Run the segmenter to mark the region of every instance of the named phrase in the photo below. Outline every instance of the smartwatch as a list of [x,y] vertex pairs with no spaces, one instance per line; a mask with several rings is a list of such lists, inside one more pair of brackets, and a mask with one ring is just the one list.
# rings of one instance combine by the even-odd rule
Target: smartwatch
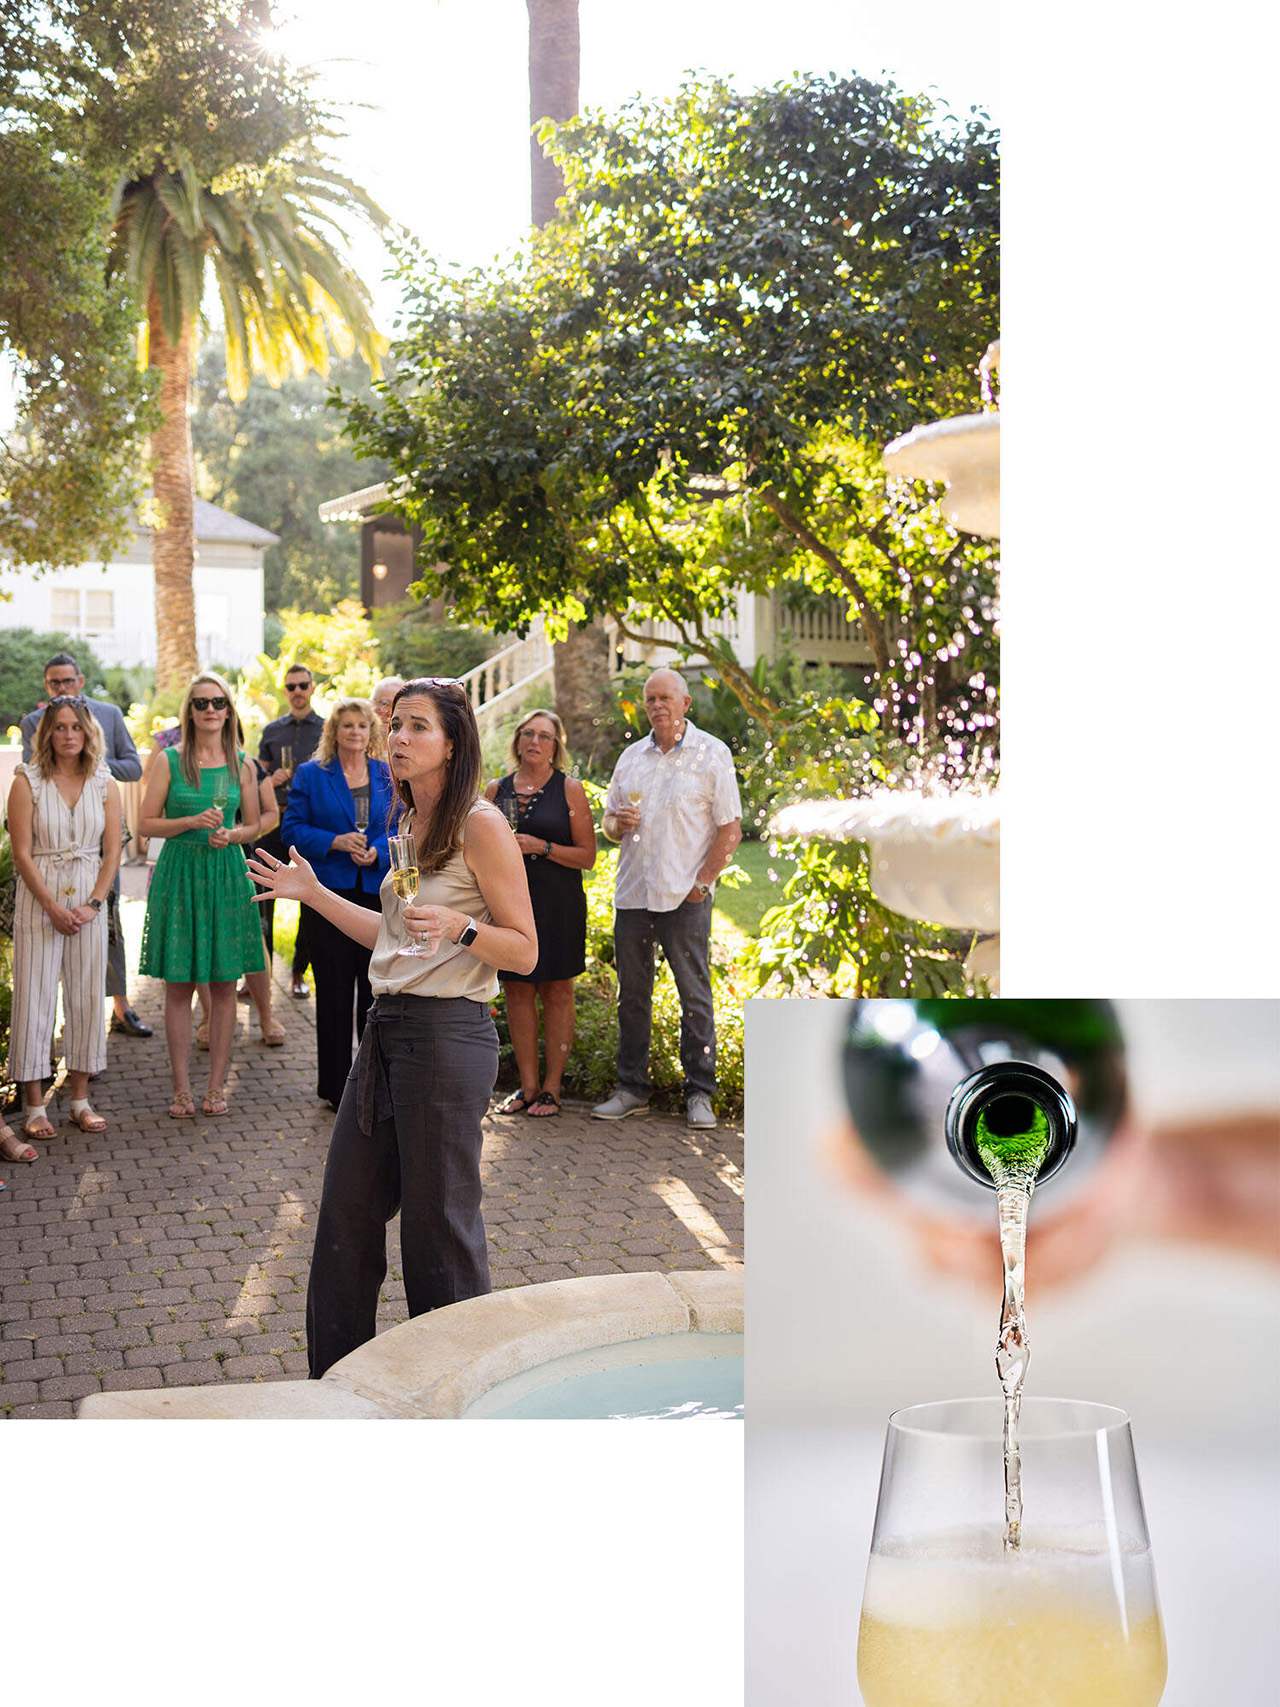
[[96,912],[100,912],[103,906],[103,902],[99,899],[91,897],[86,903]]
[[456,941],[457,946],[467,948],[474,942],[478,934],[478,928],[473,918],[468,917],[464,930]]
[[544,844],[544,857],[550,859],[552,852],[552,845],[548,839]]

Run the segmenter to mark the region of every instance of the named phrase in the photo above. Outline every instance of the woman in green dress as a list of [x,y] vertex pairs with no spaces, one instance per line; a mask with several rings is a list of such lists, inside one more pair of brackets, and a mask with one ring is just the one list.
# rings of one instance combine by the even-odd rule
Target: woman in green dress
[[192,994],[197,984],[208,983],[210,992],[209,1079],[201,1110],[211,1117],[227,1113],[224,1085],[235,1021],[235,986],[241,975],[263,970],[265,961],[260,923],[241,845],[256,840],[259,824],[258,792],[252,763],[237,749],[231,687],[219,676],[203,672],[190,682],[180,711],[181,743],[167,750],[150,775],[141,812],[140,835],[165,840],[150,887],[140,963],[141,972],[166,982],[165,1023],[174,1089],[169,1115],[176,1119],[195,1117],[189,1074]]

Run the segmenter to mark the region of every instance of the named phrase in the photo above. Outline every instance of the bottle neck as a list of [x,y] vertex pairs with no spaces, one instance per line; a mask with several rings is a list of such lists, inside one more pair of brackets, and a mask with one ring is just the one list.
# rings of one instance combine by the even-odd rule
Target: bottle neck
[[1076,1110],[1070,1096],[1052,1075],[1028,1062],[1003,1061],[983,1067],[954,1088],[946,1113],[945,1127],[948,1149],[963,1171],[983,1185],[994,1190],[1000,1178],[1019,1174],[1038,1184],[1048,1179],[1061,1167],[1075,1146],[1078,1129]]

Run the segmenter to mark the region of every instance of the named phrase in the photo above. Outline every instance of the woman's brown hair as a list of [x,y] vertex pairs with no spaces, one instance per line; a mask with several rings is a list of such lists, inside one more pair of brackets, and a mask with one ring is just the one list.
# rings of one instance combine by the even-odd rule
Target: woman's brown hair
[[336,756],[339,725],[343,716],[356,712],[369,728],[368,757],[386,759],[385,739],[382,721],[368,700],[351,698],[338,702],[329,713],[315,755],[316,762],[327,766]]
[[236,742],[237,724],[233,691],[228,683],[217,674],[203,672],[193,677],[189,684],[180,707],[179,718],[182,734],[179,746],[179,761],[184,777],[193,788],[199,789],[201,785],[200,769],[196,756],[193,700],[199,687],[206,684],[216,689],[218,694],[199,697],[226,697],[227,707],[222,732],[224,762],[230,779],[238,778],[240,770],[240,755]]
[[[433,701],[443,734],[452,745],[444,787],[419,848],[419,872],[438,872],[462,843],[466,822],[480,791],[482,767],[479,731],[466,691],[460,683],[434,678],[419,678],[408,682],[396,693],[392,706],[392,718],[402,700],[412,697],[426,697]],[[413,834],[414,802],[409,784],[393,777],[394,789],[404,809],[399,823],[399,834]]]
[[566,757],[566,732],[561,719],[553,710],[539,709],[530,712],[523,717],[514,730],[510,748],[510,756],[517,766],[520,762],[519,739],[526,727],[536,718],[543,718],[551,724],[554,732],[555,742],[551,763],[554,770],[567,770]]
[[52,775],[56,762],[53,750],[53,731],[57,716],[64,708],[72,710],[86,738],[79,757],[81,774],[88,776],[94,775],[103,756],[105,747],[103,730],[82,696],[58,695],[45,706],[35,732],[32,745],[33,762],[42,778]]

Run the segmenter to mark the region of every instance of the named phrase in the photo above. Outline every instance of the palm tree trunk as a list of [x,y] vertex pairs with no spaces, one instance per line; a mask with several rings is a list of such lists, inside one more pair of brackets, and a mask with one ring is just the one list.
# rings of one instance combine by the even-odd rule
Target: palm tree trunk
[[186,327],[178,344],[171,346],[165,338],[157,299],[153,293],[148,303],[149,359],[160,375],[161,426],[151,436],[152,484],[158,515],[152,537],[157,641],[157,690],[183,687],[198,668],[193,583],[195,552],[193,512],[194,468],[189,416],[191,327]]
[[[609,690],[610,654],[603,622],[598,618],[586,625],[573,625],[566,640],[554,645],[555,708],[565,726],[569,751],[576,765],[587,767],[606,738],[614,718]],[[527,0],[529,26],[530,125],[536,125],[544,118],[563,121],[577,114],[579,98],[579,33],[578,0]],[[554,219],[557,201],[565,186],[559,169],[533,137],[531,141],[531,218],[536,228]]]
[[[577,114],[579,95],[579,33],[578,0],[527,0],[529,35],[530,124],[535,127],[542,119],[567,120]],[[531,193],[533,225],[541,227],[555,217],[555,202],[565,189],[560,170],[545,152],[535,138],[531,138]]]

